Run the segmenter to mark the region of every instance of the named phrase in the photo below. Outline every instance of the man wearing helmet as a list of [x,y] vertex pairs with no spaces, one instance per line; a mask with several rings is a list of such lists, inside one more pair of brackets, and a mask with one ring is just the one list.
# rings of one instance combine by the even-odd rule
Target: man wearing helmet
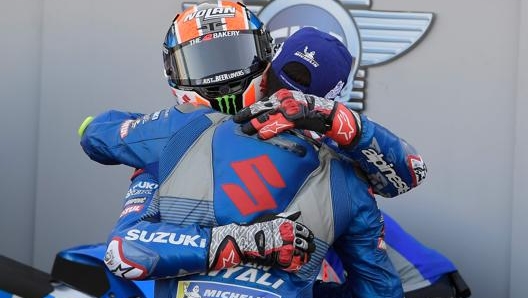
[[[267,142],[257,141],[238,132],[231,119],[209,109],[197,108],[184,104],[173,108],[146,115],[111,112],[97,117],[87,128],[82,141],[83,148],[92,159],[107,164],[121,163],[144,170],[135,179],[147,177],[153,183],[160,181],[162,185],[150,188],[158,192],[155,196],[143,197],[144,203],[125,210],[114,231],[107,255],[107,265],[121,276],[140,278],[181,275],[193,272],[227,268],[226,263],[238,264],[243,260],[237,247],[240,234],[225,232],[223,238],[213,239],[202,226],[227,225],[233,222],[249,222],[266,213],[284,212],[288,214],[301,211],[301,221],[315,231],[317,249],[310,262],[294,275],[287,275],[281,270],[258,267],[243,267],[236,275],[228,270],[197,276],[159,281],[157,289],[161,297],[179,293],[181,287],[198,284],[207,289],[219,280],[230,286],[209,289],[209,293],[244,291],[238,285],[251,286],[260,291],[275,292],[288,296],[308,297],[311,293],[311,284],[327,247],[333,243],[341,254],[352,280],[345,288],[359,297],[401,297],[401,285],[384,251],[382,218],[367,185],[357,177],[354,169],[340,158],[325,143],[314,147],[310,140],[289,134],[282,134]],[[167,72],[177,95],[183,101],[213,107],[217,98],[209,95],[229,95],[233,112],[258,100],[263,91],[255,81],[264,65],[258,55],[254,55],[249,66],[241,71],[248,76],[238,76],[241,70],[219,71],[212,76],[201,78],[193,76],[186,58],[193,56],[185,46],[211,42],[240,35],[211,35],[210,29],[228,22],[212,22],[214,14],[222,11],[200,6],[175,18],[175,28],[186,21],[197,21],[197,15],[210,23],[198,27],[206,33],[185,41],[172,54],[170,48],[165,49],[165,55],[174,55],[174,62]],[[266,135],[259,125],[275,117],[279,124],[311,129],[328,136],[345,150],[358,145],[366,134],[359,123],[367,121],[338,103],[323,98],[307,97],[298,92],[281,91],[249,113],[244,113],[239,119],[250,118],[263,112],[267,114],[249,122],[251,128],[265,138],[276,134]],[[233,249],[208,256],[207,244],[219,246],[229,235]],[[206,178],[199,187],[182,183],[182,177],[199,177],[198,172]],[[176,232],[190,237],[171,243],[161,241]],[[302,117],[288,118],[292,109],[285,105],[288,99],[294,111],[308,109]],[[171,27],[174,36],[166,39],[167,46],[182,33]],[[249,12],[236,5],[252,23],[256,18]],[[205,239],[204,247],[188,239]],[[258,33],[253,42],[255,49],[260,47]],[[398,191],[407,190],[390,183],[385,183]],[[343,123],[350,124],[347,131],[341,130]],[[131,194],[147,194],[134,188]],[[210,266],[221,259],[222,267]],[[262,30],[262,24],[256,26],[251,30]],[[371,134],[388,132],[367,130]],[[235,82],[216,83],[236,78]],[[127,275],[134,270],[142,274]],[[226,107],[216,109],[230,112]],[[215,84],[203,84],[204,80]],[[185,243],[193,247],[181,247]],[[151,138],[144,136],[147,131]]]
[[195,7],[182,12],[171,26],[165,38],[163,53],[165,72],[174,95],[179,103],[191,102],[212,107],[217,110],[229,114],[233,114],[243,107],[254,103],[264,95],[261,87],[263,74],[268,65],[272,55],[271,38],[258,18],[241,5],[231,5],[225,0],[221,5],[205,3],[201,5],[199,10]]

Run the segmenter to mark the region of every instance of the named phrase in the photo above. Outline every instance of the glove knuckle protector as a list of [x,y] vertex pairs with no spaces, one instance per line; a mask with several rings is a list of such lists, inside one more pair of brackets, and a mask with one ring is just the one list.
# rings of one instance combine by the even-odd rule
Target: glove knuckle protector
[[302,265],[306,264],[309,260],[309,255],[315,251],[315,247],[313,233],[306,227],[289,219],[275,216],[271,217],[267,216],[265,220],[262,219],[253,224],[247,225],[238,225],[234,224],[213,228],[209,253],[209,267],[212,271],[236,266],[242,262],[253,262],[261,265],[277,267],[287,271],[292,272],[299,270]]

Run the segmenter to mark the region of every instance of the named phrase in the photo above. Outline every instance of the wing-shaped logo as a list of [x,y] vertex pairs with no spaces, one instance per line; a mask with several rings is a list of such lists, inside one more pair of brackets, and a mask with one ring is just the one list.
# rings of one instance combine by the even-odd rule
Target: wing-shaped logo
[[[365,109],[365,97],[366,76],[368,67],[375,66],[387,63],[405,54],[418,44],[429,30],[433,22],[434,14],[429,12],[404,12],[371,10],[371,0],[245,0],[244,2],[266,25],[275,41],[278,44],[302,27],[311,26],[330,33],[345,43],[353,56],[358,57],[352,70],[349,79],[338,98],[354,109],[360,111]],[[184,8],[194,3],[185,2]]]

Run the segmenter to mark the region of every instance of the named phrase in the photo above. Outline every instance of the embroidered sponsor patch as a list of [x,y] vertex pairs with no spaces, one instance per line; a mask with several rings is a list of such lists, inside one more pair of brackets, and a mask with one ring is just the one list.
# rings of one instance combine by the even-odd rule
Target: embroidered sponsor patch
[[396,172],[393,167],[393,164],[386,161],[383,154],[379,153],[373,148],[369,148],[361,151],[366,158],[368,162],[374,165],[385,178],[389,182],[396,188],[399,194],[407,192],[410,188]]
[[125,138],[128,134],[130,126],[133,121],[134,120],[127,120],[123,122],[120,127],[120,135],[121,139]]
[[413,181],[414,187],[418,185],[425,179],[427,171],[427,168],[421,156],[415,155],[409,155],[408,158],[408,165],[412,174],[413,174]]
[[120,217],[122,217],[131,213],[138,213],[142,211],[144,206],[145,205],[131,205],[126,207],[125,207],[122,212],[121,211]]

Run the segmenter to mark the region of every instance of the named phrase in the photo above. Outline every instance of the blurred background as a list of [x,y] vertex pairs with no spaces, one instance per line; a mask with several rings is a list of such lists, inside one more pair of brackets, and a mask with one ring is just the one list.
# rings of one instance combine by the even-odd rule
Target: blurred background
[[[528,197],[522,187],[528,180],[528,122],[525,116],[528,112],[528,0],[468,0],[464,1],[376,0],[341,0],[307,0],[342,9],[434,13],[434,21],[427,32],[405,53],[390,61],[366,68],[364,95],[365,113],[405,139],[420,151],[428,165],[428,177],[420,187],[395,199],[379,198],[380,206],[398,220],[400,224],[424,243],[446,255],[456,264],[477,298],[526,297],[528,289],[524,271],[528,266],[528,257],[524,250],[528,243],[524,228],[528,226]],[[0,8],[0,254],[46,271],[50,270],[56,251],[81,244],[103,242],[119,214],[131,170],[123,166],[103,166],[89,160],[80,149],[77,128],[85,117],[109,109],[151,112],[175,103],[162,73],[162,40],[174,16],[186,3],[173,0],[142,1],[138,0],[88,1],[48,0],[1,0]],[[265,0],[248,3],[260,9],[269,3]]]

